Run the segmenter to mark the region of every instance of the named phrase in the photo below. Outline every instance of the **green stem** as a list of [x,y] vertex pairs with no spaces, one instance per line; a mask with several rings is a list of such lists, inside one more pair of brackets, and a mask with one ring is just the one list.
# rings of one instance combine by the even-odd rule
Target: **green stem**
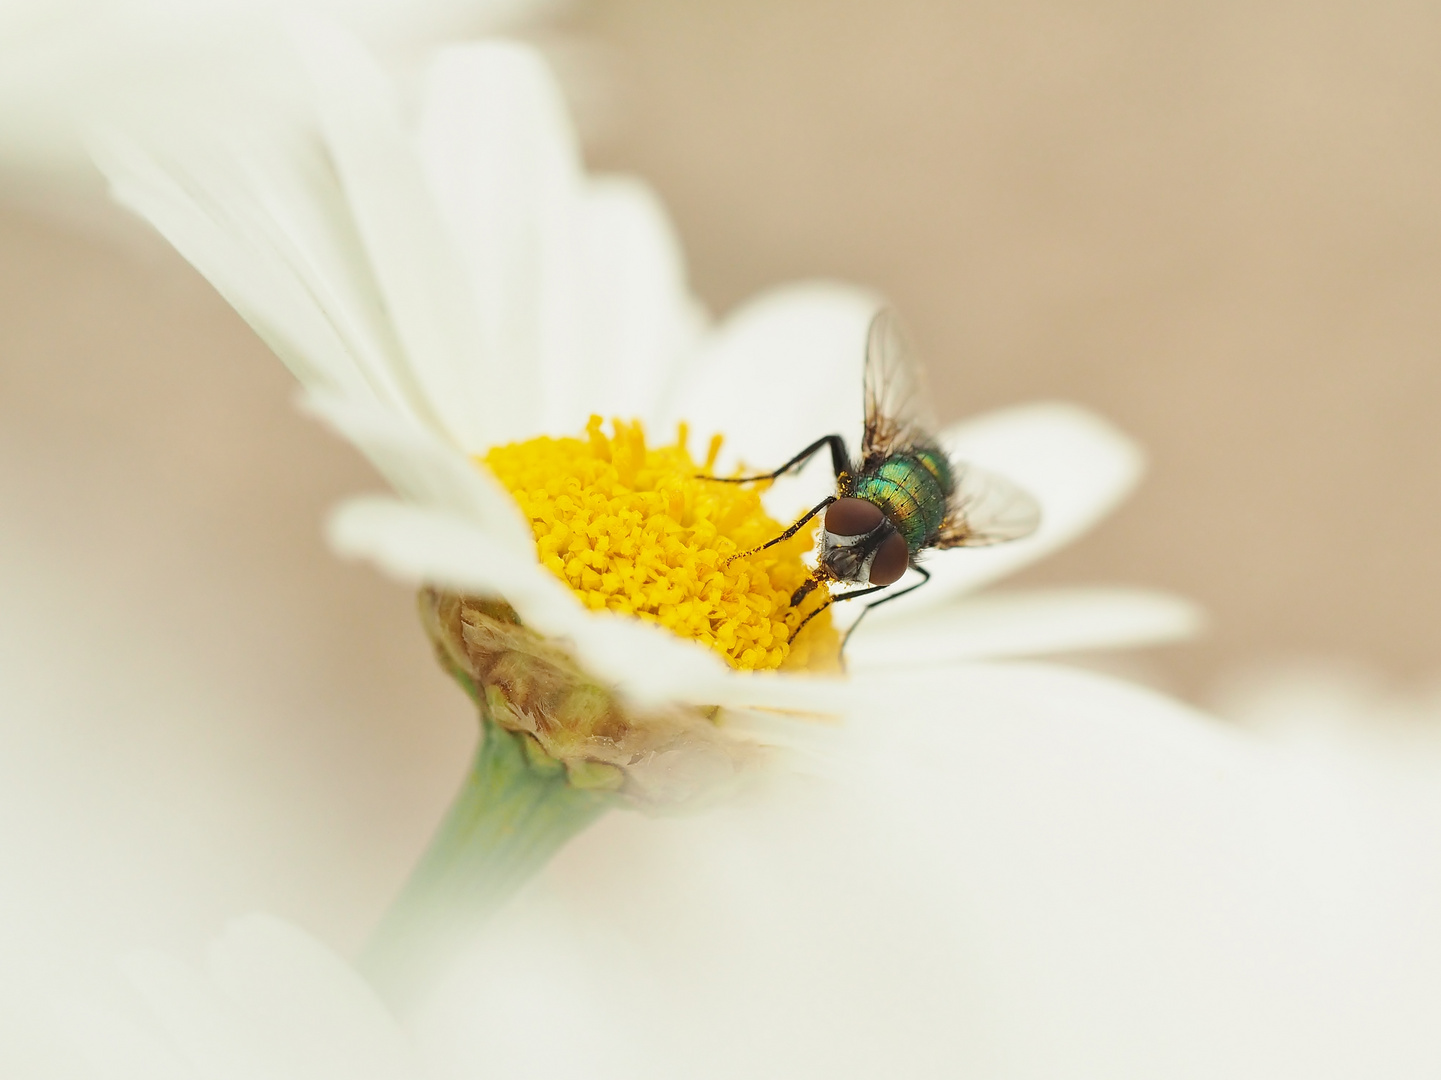
[[496,725],[482,710],[482,740],[472,767],[458,795],[424,855],[381,922],[361,958],[361,967],[392,1004],[402,1005],[415,999],[494,912],[568,841],[614,803],[613,795],[573,787],[560,763],[527,751],[527,740]]

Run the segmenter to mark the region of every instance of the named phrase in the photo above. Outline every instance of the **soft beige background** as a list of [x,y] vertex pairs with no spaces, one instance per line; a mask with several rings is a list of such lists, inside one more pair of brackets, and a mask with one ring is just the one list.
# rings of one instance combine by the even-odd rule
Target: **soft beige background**
[[[1137,499],[1093,537],[1029,575],[1031,581],[1118,581],[1168,587],[1200,599],[1215,617],[1208,640],[1150,653],[1150,674],[1188,694],[1202,694],[1220,671],[1303,653],[1352,656],[1406,679],[1432,671],[1441,650],[1437,589],[1440,304],[1441,9],[1421,4],[1094,4],[611,0],[574,20],[600,47],[581,56],[599,107],[594,161],[647,174],[674,208],[700,290],[718,311],[769,283],[812,274],[842,276],[886,289],[916,328],[948,417],[1028,398],[1069,397],[1106,412],[1151,449],[1154,471]],[[338,496],[379,485],[354,453],[293,412],[291,379],[204,282],[140,229],[86,232],[12,205],[0,209],[0,805],[0,956],[11,970],[67,947],[196,944],[237,912],[264,907],[313,927],[343,948],[358,942],[422,846],[464,766],[474,724],[462,696],[437,675],[403,589],[325,552],[319,523]]]

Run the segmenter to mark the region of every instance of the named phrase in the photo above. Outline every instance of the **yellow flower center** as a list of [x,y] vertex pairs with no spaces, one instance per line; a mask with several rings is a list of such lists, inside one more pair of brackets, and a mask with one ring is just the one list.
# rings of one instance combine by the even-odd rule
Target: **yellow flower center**
[[594,609],[633,614],[708,645],[739,670],[834,666],[840,645],[827,611],[814,618],[793,642],[793,631],[825,596],[819,589],[800,607],[791,607],[791,596],[810,574],[801,558],[814,544],[809,530],[746,558],[727,561],[730,556],[758,547],[785,529],[765,512],[756,488],[705,479],[719,452],[721,436],[713,437],[705,464],[698,466],[687,451],[687,430],[682,424],[675,445],[648,449],[641,424],[612,421],[612,435],[603,434],[601,417],[592,416],[584,439],[541,437],[492,449],[482,460],[513,495],[532,524],[541,561]]

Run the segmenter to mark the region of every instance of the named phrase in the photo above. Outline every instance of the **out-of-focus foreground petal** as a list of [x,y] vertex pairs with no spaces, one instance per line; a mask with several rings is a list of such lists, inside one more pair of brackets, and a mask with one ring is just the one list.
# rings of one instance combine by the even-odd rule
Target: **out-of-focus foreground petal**
[[[1144,690],[1055,667],[992,664],[957,667],[947,677],[907,676],[853,704],[852,724],[830,732],[829,758],[820,774],[787,777],[696,819],[613,815],[577,840],[501,914],[410,1023],[433,1076],[691,1078],[782,1075],[789,1080],[883,1076],[1324,1077],[1434,1075],[1441,1058],[1428,1021],[1441,994],[1441,939],[1433,914],[1441,895],[1441,840],[1405,826],[1415,804],[1358,779],[1349,765],[1255,738]],[[177,1077],[411,1076],[407,1041],[351,974],[296,933],[263,922],[223,940],[204,976],[154,956],[129,969],[160,1025],[118,1048],[132,1060],[182,1061]],[[915,708],[886,708],[903,686]]]
[[362,978],[341,959],[299,930],[273,917],[254,915],[236,921],[209,947],[203,971],[159,953],[134,954],[124,961],[125,975],[144,1001],[155,1023],[148,1028],[87,1007],[67,1010],[76,1047],[91,1061],[95,1076],[109,1080],[313,1080],[416,1080],[424,1074],[411,1042]]
[[245,108],[254,110],[263,100],[282,108],[303,95],[303,88],[268,47],[281,13],[304,8],[342,21],[395,64],[403,65],[429,45],[447,38],[474,35],[517,24],[554,6],[549,0],[216,0],[13,0],[0,7],[0,171],[83,186],[92,176],[80,129],[99,112],[116,121],[180,111],[201,97],[224,97],[245,86]]
[[1441,994],[1441,939],[1434,916],[1441,843],[1433,838],[1399,851],[1391,839],[1404,807],[1354,785],[1344,770],[1319,768],[1147,692],[1061,669],[990,665],[956,669],[949,677],[898,681],[910,697],[902,710],[875,700],[831,761],[834,775],[686,821],[615,815],[575,842],[475,951],[466,976],[433,1001],[423,1036],[458,1059],[504,1067],[506,1077],[542,1076],[532,1048],[550,1032],[545,1063],[594,1075],[817,1078],[890,1076],[1127,1077],[1423,1076],[1441,1066],[1426,1018]]

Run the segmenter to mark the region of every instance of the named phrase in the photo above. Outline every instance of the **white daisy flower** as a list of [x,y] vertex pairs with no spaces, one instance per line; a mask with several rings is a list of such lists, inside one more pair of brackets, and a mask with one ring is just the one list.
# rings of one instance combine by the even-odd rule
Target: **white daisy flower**
[[[376,63],[342,30],[304,20],[295,33],[312,84],[314,111],[289,130],[246,135],[215,129],[143,143],[112,134],[96,140],[96,157],[120,200],[150,220],[234,305],[302,381],[305,404],[363,451],[397,491],[344,504],[330,523],[334,546],[422,586],[422,616],[443,660],[494,723],[520,741],[488,740],[471,781],[473,794],[531,762],[540,777],[521,801],[555,810],[551,840],[589,820],[613,793],[647,806],[681,804],[725,784],[769,746],[801,743],[814,725],[779,715],[839,716],[891,676],[973,660],[1134,644],[1187,634],[1198,621],[1191,605],[1147,591],[1098,588],[968,596],[1083,533],[1130,490],[1142,467],[1136,447],[1102,420],[1069,405],[1038,405],[1002,411],[939,433],[948,454],[1007,476],[1040,501],[1042,523],[1031,537],[988,549],[927,553],[928,587],[876,613],[849,642],[847,674],[837,672],[839,635],[829,609],[796,636],[803,613],[790,599],[808,574],[809,533],[744,558],[835,484],[819,467],[765,493],[703,477],[781,464],[818,436],[838,432],[855,445],[862,427],[862,364],[875,296],[828,283],[798,286],[761,296],[712,328],[687,288],[678,244],[654,195],[634,180],[587,176],[555,82],[532,50],[497,41],[444,50],[433,63],[413,119]],[[449,865],[472,825],[464,796],[416,881],[455,881]],[[519,879],[555,845],[506,827],[517,859],[489,881]]]
[[[577,467],[526,447],[537,437],[585,436],[591,416],[640,421],[646,433],[669,432],[683,419],[694,433],[724,433],[727,450],[713,466],[782,461],[817,433],[860,434],[863,340],[877,301],[858,290],[820,284],[767,294],[710,331],[686,286],[676,241],[653,195],[633,181],[585,176],[557,89],[537,56],[517,45],[490,43],[446,50],[433,65],[415,131],[406,126],[391,86],[346,34],[306,23],[304,54],[314,80],[320,145],[168,146],[150,153],[112,139],[100,155],[117,197],[148,218],[225,294],[300,377],[310,406],[365,452],[401,495],[350,502],[331,523],[338,549],[371,558],[402,578],[461,592],[505,598],[527,626],[568,644],[581,664],[634,702],[783,707],[821,700],[844,684],[742,674],[717,651],[648,621],[618,615],[624,584],[570,587],[540,557],[553,551],[495,476],[498,464],[514,484],[549,466]],[[851,663],[922,663],[1130,644],[1190,630],[1195,611],[1165,596],[1120,590],[1033,594],[1021,600],[1029,633],[1016,634],[1011,613],[993,600],[967,606],[961,596],[1075,538],[1126,495],[1140,473],[1140,454],[1126,438],[1080,409],[1050,404],[1012,410],[946,429],[941,436],[952,455],[1002,471],[1035,495],[1043,506],[1042,527],[1027,540],[988,550],[935,553],[927,564],[938,580],[857,636]],[[556,454],[644,452],[639,431],[608,435],[592,427],[588,443]]]

